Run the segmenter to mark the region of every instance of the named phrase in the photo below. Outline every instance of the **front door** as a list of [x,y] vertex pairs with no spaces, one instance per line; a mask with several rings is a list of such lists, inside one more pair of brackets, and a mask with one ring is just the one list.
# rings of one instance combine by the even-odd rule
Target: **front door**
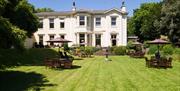
[[112,46],[116,46],[117,44],[115,39],[113,40],[112,41]]
[[117,45],[116,34],[112,34],[114,35],[111,35],[111,40],[112,46],[116,46]]

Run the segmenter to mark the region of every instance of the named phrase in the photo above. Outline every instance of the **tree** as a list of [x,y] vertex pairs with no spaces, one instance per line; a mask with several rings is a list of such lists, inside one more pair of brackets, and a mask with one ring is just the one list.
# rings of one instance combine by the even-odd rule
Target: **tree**
[[6,4],[7,4],[7,1],[5,0],[0,0],[0,16],[4,13]]
[[36,31],[37,31],[38,27],[38,22],[37,18],[34,13],[34,7],[25,0],[0,0],[0,35],[0,48],[4,48],[7,49],[12,47],[13,46],[18,49],[24,48],[23,47],[23,43],[26,37],[27,36],[31,37],[32,34]]
[[178,0],[164,0],[163,3],[161,13],[162,16],[157,27],[158,27],[162,34],[167,35],[172,43],[176,43],[176,42],[180,41],[179,38],[180,40],[180,1]]
[[140,8],[135,10],[134,11],[134,16],[129,20],[128,27],[128,32],[129,30],[132,34],[133,33],[140,38],[140,41],[148,40],[152,40],[159,37],[160,36],[160,32],[157,29],[155,25],[156,21],[160,19],[161,14],[160,10],[161,12],[161,3],[145,3],[143,4],[142,4]]
[[26,1],[28,0],[8,0],[8,2],[6,6],[5,7],[6,10],[2,16],[9,19],[9,20],[13,25],[17,26],[21,29],[22,29],[27,32],[27,36],[30,37],[31,37],[33,33],[37,31],[38,27],[38,18],[39,17],[35,16],[34,11],[35,11],[33,6]]
[[34,11],[37,13],[42,12],[52,12],[55,11],[50,8],[38,8]]
[[13,48],[20,49],[24,48],[24,41],[26,37],[26,33],[25,31],[18,28],[19,27],[14,26],[6,19],[2,17],[0,17],[0,31],[1,29],[0,34],[0,41],[1,39],[0,44],[0,48],[1,48],[5,49],[10,48],[13,46],[15,47]]

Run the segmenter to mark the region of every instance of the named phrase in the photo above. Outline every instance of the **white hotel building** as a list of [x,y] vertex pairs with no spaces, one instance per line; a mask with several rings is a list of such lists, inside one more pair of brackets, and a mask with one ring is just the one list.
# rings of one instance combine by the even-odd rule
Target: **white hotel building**
[[103,47],[114,46],[126,46],[127,42],[127,15],[126,8],[123,1],[121,8],[115,8],[107,10],[92,10],[76,9],[75,2],[73,2],[73,4],[72,11],[52,12],[46,12],[36,13],[40,20],[40,25],[38,31],[34,33],[35,40],[38,44],[40,41],[44,45],[48,45],[50,44],[46,41],[59,37],[64,38],[73,42],[69,42],[69,46],[72,46],[73,44],[89,46],[99,46]]

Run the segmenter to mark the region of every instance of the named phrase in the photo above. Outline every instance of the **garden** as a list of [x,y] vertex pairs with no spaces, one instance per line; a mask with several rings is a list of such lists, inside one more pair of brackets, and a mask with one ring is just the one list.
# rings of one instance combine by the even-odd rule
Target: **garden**
[[[44,59],[48,57],[49,58],[54,58],[58,57],[58,49],[54,49],[38,48],[30,49],[23,52],[16,50],[11,49],[10,51],[1,49],[1,59],[9,65],[4,65],[4,67],[1,64],[1,68],[5,68],[5,69],[0,71],[0,77],[1,81],[0,90],[3,91],[22,91],[26,90],[31,91],[41,91],[39,90],[48,91],[77,91],[81,90],[92,91],[106,91],[104,90],[111,91],[130,91],[134,90],[141,91],[150,91],[154,90],[163,91],[176,91],[180,90],[180,75],[179,70],[180,72],[179,48],[175,48],[170,45],[165,45],[160,48],[162,54],[166,55],[170,55],[173,57],[172,68],[164,69],[150,68],[146,67],[145,60],[144,58],[134,58],[127,55],[128,50],[133,50],[128,47],[114,47],[110,48],[109,53],[110,51],[109,58],[113,61],[106,61],[104,55],[92,55],[104,50],[100,48],[87,47],[81,48],[80,47],[76,48],[70,48],[69,55],[75,53],[75,54],[79,52],[87,54],[92,56],[74,56],[72,68],[68,69],[60,68],[49,68],[44,65]],[[147,57],[152,56],[158,46],[146,46],[149,48],[149,52],[145,56]]]

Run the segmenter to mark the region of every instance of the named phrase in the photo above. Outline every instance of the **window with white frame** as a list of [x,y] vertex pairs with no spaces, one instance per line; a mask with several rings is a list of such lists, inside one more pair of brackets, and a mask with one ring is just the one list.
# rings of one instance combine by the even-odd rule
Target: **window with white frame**
[[101,18],[100,17],[96,17],[95,20],[96,27],[97,26],[101,26]]
[[43,28],[43,19],[39,19],[39,26],[37,27],[42,28]]
[[95,43],[96,46],[101,46],[101,34],[97,34],[95,35],[96,43],[95,41],[96,45]]
[[50,28],[54,28],[54,18],[50,18],[49,21],[49,26]]
[[113,16],[111,18],[111,26],[116,26],[116,23],[117,17]]
[[43,46],[43,35],[39,35],[39,44],[42,44]]
[[85,16],[79,16],[79,24],[80,26],[84,26],[85,24]]
[[60,35],[60,38],[64,39],[65,37],[65,35]]
[[65,23],[64,22],[60,22],[60,27],[61,29],[65,28]]
[[85,34],[79,34],[79,40],[80,46],[85,46]]
[[54,35],[49,35],[49,38],[50,40],[54,39]]
[[[50,40],[54,39],[54,35],[49,35],[49,38]],[[50,42],[50,45],[53,46],[55,44],[52,42]]]

